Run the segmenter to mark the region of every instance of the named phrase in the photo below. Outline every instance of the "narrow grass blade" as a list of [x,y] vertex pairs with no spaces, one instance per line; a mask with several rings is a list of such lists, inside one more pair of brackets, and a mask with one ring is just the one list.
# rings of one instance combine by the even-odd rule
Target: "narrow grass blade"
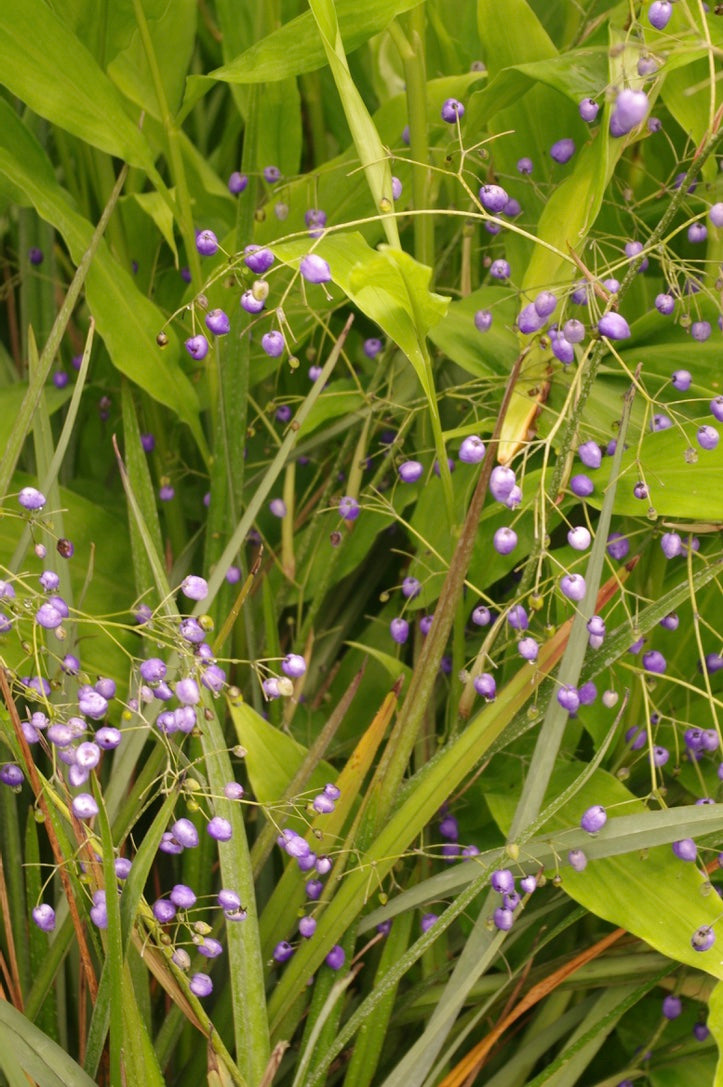
[[23,1015],[6,1002],[0,1000],[0,1037],[2,1041],[1,1052],[11,1051],[23,1071],[44,1087],[94,1087],[94,1082],[68,1054]]

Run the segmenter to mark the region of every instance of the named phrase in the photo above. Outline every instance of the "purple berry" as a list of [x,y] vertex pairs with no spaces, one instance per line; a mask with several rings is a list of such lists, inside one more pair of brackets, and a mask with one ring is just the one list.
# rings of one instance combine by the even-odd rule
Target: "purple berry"
[[46,503],[46,498],[40,491],[33,487],[25,487],[18,493],[18,502],[24,508],[30,511],[34,511],[42,508]]
[[695,244],[700,244],[706,241],[708,231],[704,223],[698,222],[690,225],[687,232],[687,236],[690,243]]
[[570,481],[570,490],[578,497],[582,498],[587,497],[593,493],[594,489],[594,484],[587,475],[580,473],[572,477]]
[[536,297],[533,303],[535,309],[539,316],[545,318],[551,315],[554,311],[557,305],[557,297],[552,291],[546,290],[539,293]]
[[485,456],[485,446],[481,439],[475,435],[471,435],[464,439],[460,447],[458,456],[460,461],[464,463],[475,464],[479,463]]
[[518,317],[517,324],[519,331],[526,335],[532,334],[540,330],[545,325],[545,318],[541,317],[535,308],[534,303],[530,303],[523,308]]
[[460,119],[464,116],[465,108],[461,102],[454,98],[449,98],[444,103],[441,110],[441,116],[444,121],[450,124],[454,124],[458,118]]
[[718,396],[714,399],[710,401],[709,408],[711,413],[718,422],[723,422],[723,396]]
[[583,830],[591,834],[597,833],[607,823],[607,813],[604,807],[600,805],[596,805],[587,809],[581,818],[580,825]]
[[259,298],[254,292],[252,288],[243,293],[240,300],[240,304],[245,311],[251,314],[258,314],[265,308],[265,300],[263,297]]
[[54,930],[56,921],[55,911],[49,904],[41,903],[33,909],[32,916],[35,923],[42,931],[50,933]]
[[515,886],[514,878],[511,871],[507,869],[501,869],[493,872],[490,878],[490,883],[493,889],[499,893],[504,894],[512,892]]
[[687,391],[690,387],[692,380],[692,376],[689,371],[682,369],[674,371],[671,377],[671,382],[678,391]]
[[571,547],[576,550],[581,551],[587,550],[591,543],[591,535],[588,529],[583,526],[575,526],[568,531],[567,536],[568,542]]
[[517,163],[517,169],[520,174],[525,175],[530,175],[533,171],[533,161],[528,157],[521,157]]
[[[715,933],[711,926],[705,925],[696,930],[691,938],[691,945],[695,951],[703,952],[709,950],[713,945],[715,941]],[[696,1026],[704,1026],[704,1024],[696,1024]],[[706,1032],[705,1037],[707,1037],[707,1028],[705,1028]]]
[[494,912],[493,917],[493,921],[496,928],[501,931],[509,931],[514,923],[514,916],[512,911],[504,907],[498,907]]
[[479,332],[484,333],[488,331],[492,324],[493,317],[491,312],[488,310],[477,310],[474,316],[474,323],[476,328]]
[[587,468],[594,469],[599,468],[602,462],[602,454],[600,448],[596,442],[592,441],[587,441],[578,447],[577,453],[581,461]]
[[580,343],[585,337],[586,333],[584,323],[574,318],[572,318],[566,321],[562,329],[562,333],[564,337],[569,343],[574,344]]
[[524,630],[528,629],[529,621],[527,613],[524,607],[520,604],[516,604],[511,607],[507,616],[507,620],[511,628],[517,630]]
[[560,164],[564,164],[568,162],[574,154],[576,149],[574,140],[570,138],[563,138],[554,143],[550,150],[550,154],[554,161]]
[[382,340],[376,337],[372,337],[364,340],[363,349],[364,353],[368,358],[372,359],[376,357],[380,354],[383,348],[383,344]]
[[494,533],[493,541],[493,545],[495,549],[499,554],[504,556],[509,554],[516,548],[518,541],[517,534],[510,527],[502,527]]
[[665,293],[661,293],[656,296],[655,303],[655,307],[661,315],[670,315],[673,311],[675,307],[675,300],[672,295]]
[[575,871],[582,872],[587,867],[588,861],[586,856],[582,849],[577,848],[569,851],[568,854],[568,862]]
[[617,137],[628,133],[646,118],[649,107],[649,101],[644,91],[636,91],[625,89],[620,91],[616,99],[613,113],[611,117],[610,128],[611,135]]
[[681,554],[683,549],[682,540],[678,533],[674,532],[670,532],[664,534],[661,538],[661,547],[667,559],[671,559]]
[[325,959],[326,964],[333,970],[338,970],[342,968],[345,962],[346,956],[344,949],[339,945],[335,945],[327,955]]
[[703,425],[698,430],[696,436],[697,441],[701,448],[707,451],[715,449],[719,442],[719,432],[715,427],[708,425]]
[[672,14],[672,4],[667,0],[654,0],[648,10],[648,18],[650,23],[655,29],[662,30],[667,26]]
[[231,840],[232,835],[232,827],[230,822],[225,818],[218,816],[214,816],[208,823],[206,828],[207,832],[214,840],[223,842]]
[[263,168],[263,176],[267,183],[274,184],[278,182],[281,178],[281,171],[277,165],[268,165]]
[[483,605],[478,605],[473,611],[471,617],[473,624],[480,626],[487,626],[491,621],[491,614],[490,609]]
[[409,635],[409,624],[404,618],[396,617],[390,623],[390,633],[394,641],[399,645],[406,643]]
[[200,255],[205,256],[212,256],[217,252],[219,245],[216,235],[212,230],[208,229],[197,232],[196,237],[196,247]]
[[187,351],[192,358],[197,361],[203,360],[208,353],[209,347],[208,340],[201,333],[189,338],[185,342],[185,346]]
[[520,640],[518,644],[518,652],[524,659],[532,663],[538,658],[539,646],[533,637],[527,637]]
[[494,700],[496,696],[496,682],[493,676],[488,673],[482,673],[474,678],[473,683],[476,692],[488,701]]
[[592,123],[596,120],[600,106],[592,99],[588,97],[582,100],[579,104],[579,112],[581,119],[587,123]]
[[271,330],[263,335],[261,341],[262,348],[266,354],[273,358],[279,357],[283,354],[285,347],[285,342],[282,333],[278,330]]
[[401,481],[407,483],[412,483],[418,481],[423,474],[424,470],[423,466],[419,461],[409,460],[399,465],[398,469],[398,473]]
[[228,182],[228,189],[232,194],[237,195],[244,191],[248,184],[248,177],[240,172],[236,171],[230,175]]
[[227,335],[230,331],[230,321],[228,315],[219,307],[208,312],[205,318],[205,323],[208,330],[217,336]]
[[489,271],[492,278],[500,280],[506,280],[510,277],[511,271],[509,263],[504,259],[497,259],[491,263]]
[[306,255],[301,261],[299,266],[302,277],[308,282],[314,284],[321,284],[332,280],[330,268],[326,260],[314,253]]
[[626,320],[618,313],[611,311],[601,317],[598,323],[598,332],[603,336],[611,340],[621,340],[631,337],[630,329]]
[[709,218],[712,225],[718,228],[723,227],[723,202],[718,202],[709,208]]
[[649,672],[656,674],[661,674],[665,672],[667,667],[667,663],[663,655],[658,651],[649,651],[643,655],[642,661],[644,669]]
[[516,479],[515,472],[507,466],[497,465],[492,471],[490,477],[489,488],[490,492],[496,501],[503,503],[507,501],[516,483]]
[[479,191],[479,198],[482,205],[485,210],[494,214],[502,212],[509,199],[507,192],[500,186],[495,184],[488,184],[482,186]]

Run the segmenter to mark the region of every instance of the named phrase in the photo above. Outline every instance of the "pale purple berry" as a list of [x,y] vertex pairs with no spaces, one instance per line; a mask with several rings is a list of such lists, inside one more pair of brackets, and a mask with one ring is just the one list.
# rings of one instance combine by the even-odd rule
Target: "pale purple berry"
[[520,604],[515,604],[510,609],[507,616],[507,620],[511,628],[517,630],[524,630],[528,629],[529,621],[527,613],[524,607]]
[[651,423],[651,430],[657,432],[669,429],[673,426],[673,423],[669,416],[663,413],[655,413],[652,418]]
[[398,644],[403,644],[407,641],[409,634],[409,624],[404,618],[396,617],[390,623],[390,632],[393,640]]
[[465,438],[461,444],[458,456],[460,461],[464,463],[475,464],[479,463],[485,456],[485,446],[481,439],[477,435],[472,435]]
[[533,171],[533,161],[528,157],[521,157],[517,163],[517,169],[520,174],[525,175],[530,175]]
[[599,615],[594,615],[588,620],[587,627],[589,644],[592,649],[599,649],[603,642],[606,630],[604,621]]
[[534,893],[537,887],[537,877],[533,874],[525,876],[520,880],[520,887],[523,892],[528,895]]
[[723,227],[723,202],[718,202],[711,206],[708,213],[710,221],[715,227]]
[[682,1002],[679,996],[669,994],[664,999],[662,1003],[662,1014],[667,1020],[672,1020],[680,1016],[682,1009]]
[[566,686],[559,689],[556,696],[559,704],[565,711],[571,714],[575,714],[579,708],[580,704],[580,699],[578,691],[574,686]]
[[399,465],[398,472],[401,481],[407,483],[412,483],[418,481],[423,474],[424,470],[423,466],[420,462],[413,460],[408,460]]
[[581,461],[587,468],[594,469],[599,468],[602,462],[602,453],[597,443],[591,440],[584,443],[578,447],[577,453]]
[[363,346],[364,354],[371,359],[376,358],[381,352],[383,348],[383,344],[382,340],[376,337],[370,337],[365,340]]
[[49,904],[41,903],[33,909],[32,914],[33,920],[37,926],[42,931],[50,933],[54,930],[56,921],[55,911]]
[[670,315],[673,311],[675,307],[675,300],[672,295],[665,293],[661,293],[656,296],[655,303],[655,307],[661,315]]
[[498,907],[494,912],[493,917],[493,921],[496,928],[501,931],[509,931],[514,923],[514,916],[512,910],[504,907]]
[[213,984],[209,975],[202,972],[195,972],[189,979],[189,988],[194,995],[200,998],[204,998],[210,995],[213,990]]
[[265,298],[257,296],[252,289],[248,289],[241,295],[240,304],[245,311],[251,314],[259,314],[265,307]]
[[448,98],[444,103],[441,110],[441,116],[444,121],[450,124],[454,124],[458,118],[460,119],[464,116],[465,108],[461,102],[454,98]]
[[723,394],[710,401],[709,408],[711,413],[718,422],[723,422]]
[[611,311],[601,317],[598,323],[598,332],[603,336],[611,340],[620,340],[628,338],[631,335],[629,326],[626,320],[618,313]]
[[687,838],[672,842],[672,849],[675,856],[683,861],[692,862],[696,860],[697,856],[697,846],[693,839]]
[[471,617],[473,624],[480,626],[487,626],[491,621],[491,614],[490,609],[483,605],[478,605],[473,611]]
[[281,178],[281,171],[277,165],[268,165],[263,168],[263,178],[270,184],[276,184]]
[[648,18],[650,23],[655,29],[662,30],[667,26],[672,14],[672,4],[667,0],[653,0],[648,10]]
[[196,237],[196,247],[200,255],[205,256],[210,256],[215,254],[219,247],[218,241],[214,231],[208,229],[197,232]]
[[42,508],[46,503],[46,498],[40,491],[33,487],[25,487],[18,493],[18,502],[24,508],[30,511],[34,511]]
[[694,244],[700,244],[706,241],[708,231],[704,223],[698,222],[690,225],[687,232],[688,241]]
[[490,266],[489,273],[492,278],[500,280],[505,280],[510,277],[511,271],[508,261],[504,259],[496,259]]
[[565,339],[571,344],[576,344],[581,342],[585,337],[585,327],[583,323],[575,318],[572,318],[566,321],[562,329],[562,333]]
[[719,442],[719,432],[715,427],[708,425],[703,425],[698,430],[696,436],[697,441],[701,448],[707,451],[715,449]]
[[175,822],[171,828],[172,834],[178,844],[185,848],[193,848],[199,845],[199,837],[197,829],[189,819],[185,818],[181,818]]
[[509,199],[507,192],[500,186],[495,184],[486,184],[481,187],[479,191],[479,198],[482,205],[485,210],[494,214],[502,212]]
[[596,120],[600,106],[592,99],[588,97],[580,101],[578,109],[581,119],[587,123],[592,123]]
[[584,599],[586,591],[586,584],[583,576],[576,574],[565,574],[560,580],[560,588],[563,594],[572,601],[576,602],[580,602]]
[[508,555],[516,548],[518,541],[517,534],[510,527],[500,527],[494,534],[493,541],[493,545],[496,551],[501,555]]
[[352,496],[343,496],[339,501],[338,507],[340,515],[345,521],[353,521],[359,516],[360,510],[360,506],[357,500]]
[[218,816],[214,816],[208,823],[206,827],[207,832],[214,840],[223,842],[231,840],[232,835],[232,827],[230,822],[225,818]]
[[188,575],[181,584],[181,590],[188,599],[195,601],[201,601],[208,595],[208,584],[204,578],[196,575]]
[[534,300],[533,304],[536,311],[539,316],[545,318],[551,315],[554,311],[557,305],[557,297],[552,291],[546,290],[539,293]]
[[330,281],[332,277],[329,265],[324,259],[317,254],[311,253],[302,258],[299,268],[302,277],[308,282],[314,284],[321,284]]
[[644,654],[642,660],[643,666],[646,671],[656,674],[661,674],[665,672],[667,667],[667,663],[662,653],[658,651],[654,650]]
[[570,490],[578,497],[582,498],[587,497],[592,494],[595,488],[593,483],[587,475],[580,473],[572,477],[570,481]]
[[524,659],[530,662],[534,662],[538,657],[539,647],[535,639],[531,637],[527,637],[520,640],[518,644],[518,652]]
[[282,518],[285,516],[287,511],[285,502],[280,498],[274,498],[269,504],[269,510],[275,517]]
[[203,360],[208,353],[209,347],[208,340],[201,333],[189,338],[185,342],[185,346],[187,351],[192,358],[197,361]]
[[248,177],[240,172],[236,171],[230,175],[228,182],[228,189],[232,194],[237,195],[244,191],[248,184]]
[[[691,938],[691,945],[695,951],[703,952],[709,950],[715,942],[715,933],[711,926],[705,925],[696,930]],[[703,1026],[706,1032],[703,1038],[707,1037],[708,1031],[704,1024],[696,1024],[696,1026]]]
[[588,529],[583,526],[575,526],[568,531],[567,536],[568,542],[571,547],[576,550],[581,551],[587,550],[591,543],[591,535]]
[[511,871],[507,869],[502,869],[493,871],[490,877],[490,883],[493,889],[499,893],[504,894],[512,892],[515,887],[514,877]]
[[530,303],[523,308],[518,317],[517,324],[519,331],[526,335],[532,334],[540,330],[545,325],[545,319],[538,314],[534,306],[534,303]]
[[552,347],[552,351],[556,358],[565,365],[569,365],[574,361],[575,355],[573,345],[567,341],[563,335],[559,335],[553,340]]
[[671,377],[671,382],[678,391],[687,391],[690,387],[692,380],[692,376],[689,371],[682,369],[674,371]]
[[508,499],[513,488],[516,484],[516,478],[515,473],[511,468],[501,465],[497,465],[492,471],[490,476],[489,489],[496,501],[503,503]]
[[576,150],[574,140],[570,138],[564,138],[555,142],[550,150],[550,154],[554,161],[560,164],[565,164],[571,159]]
[[230,331],[230,321],[228,315],[219,307],[208,312],[205,318],[205,323],[210,332],[217,336],[227,335]]
[[325,959],[326,964],[333,970],[340,970],[343,966],[345,962],[346,956],[344,949],[339,945],[335,945],[327,955]]
[[593,834],[598,832],[607,823],[607,813],[605,808],[600,805],[596,805],[587,809],[582,816],[580,823],[581,828],[588,833]]
[[670,532],[664,534],[661,538],[661,547],[667,559],[671,559],[676,557],[682,553],[683,547],[682,540],[678,533],[674,532]]
[[609,556],[617,561],[623,561],[628,555],[630,548],[629,541],[621,534],[617,532],[611,532],[608,537],[606,547]]
[[649,108],[649,101],[644,91],[635,91],[628,89],[623,89],[617,96],[611,118],[610,131],[613,136],[620,136],[628,133],[646,118]]
[[587,866],[588,860],[582,849],[577,848],[569,851],[568,854],[568,862],[575,871],[580,872],[584,871]]
[[402,594],[408,599],[413,599],[420,594],[422,587],[420,582],[416,577],[408,576],[403,579],[401,587]]
[[492,324],[493,317],[491,312],[488,310],[477,310],[474,316],[474,323],[476,328],[479,332],[484,333],[488,331]]
[[711,327],[710,322],[702,320],[693,323],[690,330],[692,338],[698,342],[705,342],[710,338],[711,332]]
[[89,819],[98,814],[99,809],[95,799],[90,793],[79,793],[74,797],[71,805],[74,815],[79,819]]

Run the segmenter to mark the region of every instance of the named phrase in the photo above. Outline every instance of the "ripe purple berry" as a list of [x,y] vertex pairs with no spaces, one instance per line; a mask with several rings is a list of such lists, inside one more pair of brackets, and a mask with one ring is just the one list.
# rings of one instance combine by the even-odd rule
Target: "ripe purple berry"
[[571,159],[576,150],[574,140],[570,138],[563,138],[553,144],[550,150],[550,154],[554,161],[560,164],[565,164]]
[[517,534],[510,527],[503,527],[494,532],[493,545],[496,551],[501,555],[508,555],[514,550],[518,542]]
[[339,945],[335,945],[327,955],[325,959],[326,964],[333,970],[338,970],[342,968],[345,962],[346,956],[344,949]]
[[644,91],[636,91],[625,89],[620,91],[616,99],[613,113],[611,117],[610,128],[611,135],[617,137],[628,133],[640,123],[645,117],[649,108],[648,98]]
[[697,846],[693,839],[687,838],[676,841],[672,843],[672,849],[675,856],[684,861],[691,862],[695,861],[697,857]]
[[600,805],[596,805],[587,809],[581,818],[580,825],[583,830],[591,834],[597,833],[607,823],[607,813],[605,808]]
[[471,435],[464,439],[460,447],[458,456],[460,461],[464,463],[474,464],[478,463],[484,458],[485,452],[485,446],[481,439],[475,435]]
[[197,361],[203,360],[208,353],[209,345],[206,337],[201,334],[198,334],[185,340],[185,346],[187,351],[192,358]]
[[707,228],[703,222],[697,222],[699,223],[694,223],[688,228],[687,235],[689,242],[693,244],[700,244],[706,241],[707,237]]
[[592,494],[595,488],[593,483],[587,475],[580,473],[572,477],[570,481],[570,490],[578,497],[584,498]]
[[667,26],[672,14],[672,4],[667,0],[654,0],[648,10],[648,18],[650,23],[655,29],[662,30]]
[[485,210],[494,214],[502,212],[509,199],[507,192],[500,186],[495,184],[488,184],[482,186],[479,191],[479,198],[482,205]]
[[33,920],[39,929],[45,932],[52,932],[55,927],[56,918],[54,909],[49,904],[41,903],[33,909],[32,914]]
[[262,348],[266,354],[273,358],[278,357],[283,354],[285,347],[285,343],[283,335],[279,330],[271,330],[262,336],[261,344]]
[[441,116],[444,121],[450,124],[454,124],[458,118],[460,119],[464,116],[465,108],[461,102],[454,98],[449,98],[444,103],[441,110]]
[[509,263],[504,259],[497,259],[491,263],[489,271],[492,278],[500,280],[505,280],[510,277],[511,271]]
[[532,334],[540,330],[545,323],[545,318],[541,317],[535,308],[534,303],[530,303],[523,308],[520,313],[517,320],[517,324],[519,331],[526,335]]
[[568,862],[575,871],[582,872],[587,866],[588,860],[582,849],[573,849],[568,852]]
[[695,951],[703,952],[709,950],[713,945],[715,941],[715,934],[712,927],[706,925],[699,928],[694,932],[691,938],[691,945]]
[[508,499],[516,483],[516,478],[515,473],[511,468],[501,465],[497,465],[492,471],[490,476],[489,489],[496,501],[503,503]]
[[661,674],[665,672],[667,667],[667,663],[663,655],[658,651],[654,650],[644,654],[642,660],[643,666],[646,671],[657,674]]
[[33,487],[25,487],[18,493],[18,501],[21,506],[27,510],[34,511],[42,508],[46,503],[46,498],[40,491]]
[[701,448],[708,451],[715,449],[719,442],[719,432],[715,427],[708,425],[703,425],[697,430],[696,438]]
[[587,123],[592,123],[596,120],[600,106],[592,99],[588,97],[582,100],[579,104],[579,112],[581,119]]
[[314,284],[321,284],[332,280],[330,268],[326,260],[314,253],[306,255],[301,261],[299,266],[302,277],[308,282]]
[[232,194],[237,195],[244,191],[248,184],[248,177],[240,172],[236,171],[230,175],[228,182],[228,189]]
[[496,928],[501,931],[509,931],[514,923],[514,916],[512,910],[502,907],[498,907],[494,912],[493,917],[493,921]]
[[664,534],[661,538],[661,547],[667,559],[671,559],[681,554],[683,549],[682,540],[678,533],[674,532],[670,532]]
[[482,673],[474,678],[473,683],[476,692],[488,701],[492,701],[496,696],[496,683],[494,677],[487,673]]
[[487,332],[491,326],[493,318],[492,313],[488,310],[477,310],[474,316],[474,323],[477,330],[482,333]]
[[208,330],[217,336],[227,335],[230,331],[230,321],[228,316],[221,308],[217,308],[208,312],[205,318],[205,323]]
[[626,320],[618,313],[611,311],[601,317],[598,323],[598,332],[603,336],[611,340],[621,340],[631,337],[630,329]]
[[403,644],[407,641],[409,634],[409,624],[404,618],[396,617],[390,623],[390,633],[394,641],[398,644]]
[[517,169],[520,174],[525,175],[530,175],[533,171],[533,161],[528,157],[521,157],[517,163]]
[[490,883],[493,889],[499,893],[504,894],[512,892],[515,886],[514,878],[511,871],[507,869],[501,869],[493,872],[490,878]]
[[723,202],[718,202],[709,208],[709,218],[712,225],[719,228],[723,226]]
[[196,247],[200,255],[205,256],[210,256],[215,254],[219,247],[218,241],[214,231],[207,229],[198,232],[196,235]]
[[424,470],[423,466],[420,462],[413,460],[408,460],[399,465],[398,472],[401,481],[407,483],[412,483],[418,481],[421,477]]
[[583,526],[575,526],[568,531],[567,536],[568,542],[571,547],[576,550],[581,551],[587,550],[591,543],[591,535],[588,529]]

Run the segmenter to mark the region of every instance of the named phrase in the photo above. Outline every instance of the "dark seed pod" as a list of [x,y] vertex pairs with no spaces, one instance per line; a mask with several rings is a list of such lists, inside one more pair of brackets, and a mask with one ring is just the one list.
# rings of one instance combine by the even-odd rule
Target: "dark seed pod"
[[164,348],[168,343],[168,337],[166,333],[161,331],[157,334],[156,341],[157,345],[161,348]]

